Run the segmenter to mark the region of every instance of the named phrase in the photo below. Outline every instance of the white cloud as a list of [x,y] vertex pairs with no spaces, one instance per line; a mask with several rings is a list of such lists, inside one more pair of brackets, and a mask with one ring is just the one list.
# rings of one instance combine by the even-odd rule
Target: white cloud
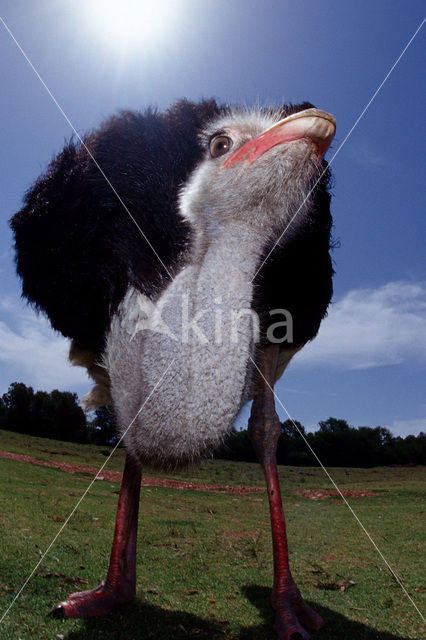
[[426,363],[426,283],[417,283],[405,281],[398,281],[389,283],[376,289],[357,289],[349,291],[344,297],[331,305],[328,317],[323,321],[318,337],[304,348],[294,359],[294,366],[313,365],[325,365],[343,369],[362,369],[387,365],[393,365],[413,361]]
[[370,140],[363,138],[365,139],[360,139],[356,142],[352,141],[351,145],[347,145],[346,152],[351,159],[357,164],[367,170],[374,168],[386,168],[390,166],[395,166],[395,159],[384,155],[377,147],[372,145]]
[[36,315],[34,311],[20,302],[7,298],[0,303],[0,310],[4,319],[0,323],[0,361],[5,369],[2,373],[1,380],[2,392],[6,391],[10,383],[14,381],[22,381],[35,388],[49,391],[54,388],[83,392],[89,390],[91,384],[85,371],[79,367],[72,367],[67,358],[69,346],[69,342],[51,329],[47,320],[41,315]]
[[408,435],[417,435],[421,432],[426,432],[426,418],[418,418],[420,419],[398,420],[394,421],[393,425],[390,427],[390,431],[394,434],[404,437]]

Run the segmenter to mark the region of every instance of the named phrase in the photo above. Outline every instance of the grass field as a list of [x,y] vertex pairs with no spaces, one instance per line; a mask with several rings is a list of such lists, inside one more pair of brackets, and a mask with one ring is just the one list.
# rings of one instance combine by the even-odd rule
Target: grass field
[[[265,493],[236,494],[188,491],[151,487],[142,489],[139,537],[137,599],[104,619],[58,621],[46,617],[46,613],[70,592],[94,586],[104,577],[110,549],[119,484],[99,480],[95,484],[0,626],[0,639],[135,640],[174,640],[193,639],[272,640],[272,612],[268,604],[272,569],[267,497]],[[313,636],[321,640],[405,639],[425,637],[420,617],[340,498],[312,500],[296,493],[295,489],[330,489],[329,481],[320,469],[284,467],[280,471],[287,520],[293,573],[304,596],[326,620],[326,628]],[[71,474],[58,470],[10,460],[0,460],[0,619],[87,486],[92,477],[83,473]],[[377,495],[348,500],[419,608],[424,610],[422,553],[425,467],[329,470],[342,490],[368,490]],[[100,467],[109,449],[63,443],[0,431],[0,449],[48,460],[58,460]],[[210,461],[170,477],[197,482],[263,486],[263,477],[256,464]],[[108,469],[122,469],[123,453],[118,450],[108,465]]]

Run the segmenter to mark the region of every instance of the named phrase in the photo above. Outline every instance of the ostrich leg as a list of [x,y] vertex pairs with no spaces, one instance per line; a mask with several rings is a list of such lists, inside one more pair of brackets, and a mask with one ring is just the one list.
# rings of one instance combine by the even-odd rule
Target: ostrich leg
[[109,567],[106,579],[97,587],[92,590],[71,594],[66,601],[62,602],[48,614],[54,617],[60,618],[67,617],[90,617],[108,614],[116,605],[129,602],[134,598],[136,581],[136,546],[139,502],[141,479],[141,466],[127,454],[118,504],[115,529]]
[[276,611],[274,629],[280,640],[308,640],[310,636],[305,629],[318,630],[323,624],[322,618],[306,604],[290,572],[285,521],[283,512],[276,460],[276,450],[281,428],[275,409],[273,390],[279,345],[270,345],[261,352],[257,364],[260,370],[256,372],[254,399],[249,424],[249,434],[264,472],[267,485],[272,529],[274,572],[274,581],[271,599],[272,605]]

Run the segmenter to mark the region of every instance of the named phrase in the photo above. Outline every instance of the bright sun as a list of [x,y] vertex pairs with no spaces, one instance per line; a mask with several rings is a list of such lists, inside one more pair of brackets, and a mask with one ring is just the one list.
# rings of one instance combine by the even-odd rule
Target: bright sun
[[90,0],[85,5],[87,18],[92,28],[107,41],[109,45],[122,49],[141,47],[155,43],[163,39],[170,31],[177,18],[179,2],[174,0]]

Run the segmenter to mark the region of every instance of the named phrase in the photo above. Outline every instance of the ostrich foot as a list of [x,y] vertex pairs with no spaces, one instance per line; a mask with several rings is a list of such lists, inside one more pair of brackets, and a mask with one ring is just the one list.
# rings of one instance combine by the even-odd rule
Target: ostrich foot
[[71,618],[80,617],[84,618],[104,615],[109,613],[118,605],[130,602],[134,599],[134,590],[124,587],[113,587],[105,582],[102,582],[99,586],[91,590],[71,594],[66,601],[62,602],[49,612],[49,616],[56,618]]
[[322,618],[310,607],[306,603],[302,597],[298,588],[292,579],[291,582],[284,588],[275,590],[271,597],[272,605],[276,611],[274,630],[280,640],[309,640],[310,636],[305,627],[313,631],[319,630],[324,624]]
[[59,603],[48,615],[55,618],[73,618],[80,617],[84,618],[104,615],[110,613],[116,605],[127,603],[134,599],[136,587],[136,547],[138,512],[141,481],[141,472],[140,467],[128,454],[125,464],[118,505],[115,530],[108,572],[105,580],[97,587],[91,590],[71,594],[66,601]]

